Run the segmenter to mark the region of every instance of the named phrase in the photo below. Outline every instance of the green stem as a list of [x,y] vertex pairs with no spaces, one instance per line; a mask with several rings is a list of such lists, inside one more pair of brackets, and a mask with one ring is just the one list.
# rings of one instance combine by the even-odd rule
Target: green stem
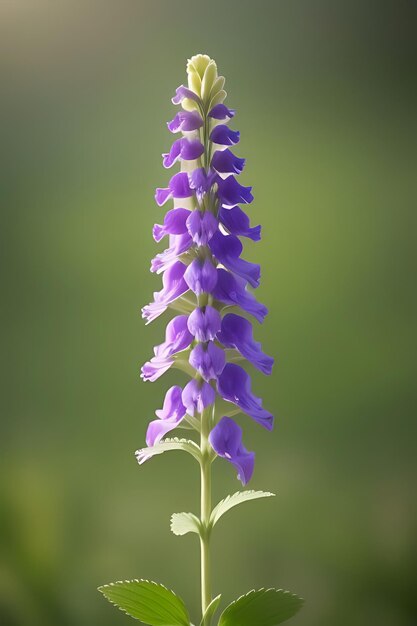
[[211,601],[211,574],[210,551],[210,534],[208,530],[208,525],[211,513],[211,470],[210,447],[208,439],[210,431],[210,426],[211,408],[202,412],[201,419],[201,429],[200,448],[202,457],[201,462],[201,519],[203,526],[203,530],[200,537],[201,555],[201,597],[202,615],[204,616],[206,610]]
[[[214,407],[210,407],[201,413],[200,447],[201,455],[201,507],[200,516],[202,527],[200,534],[201,564],[201,605],[203,618],[212,599],[211,580],[210,537],[209,523],[211,512],[211,448],[209,442],[209,438],[212,416],[214,411]],[[210,123],[207,113],[204,106],[201,111],[204,124],[202,129],[204,150],[204,167],[208,173],[210,162],[211,143],[209,139]],[[208,294],[204,293],[198,296],[198,307],[207,306],[211,298]],[[203,625],[209,626],[209,621]],[[210,206],[203,207],[210,210]]]

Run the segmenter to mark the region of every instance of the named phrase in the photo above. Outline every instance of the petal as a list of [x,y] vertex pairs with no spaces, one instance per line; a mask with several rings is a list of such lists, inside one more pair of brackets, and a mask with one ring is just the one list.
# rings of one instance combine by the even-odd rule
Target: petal
[[171,195],[171,192],[169,188],[157,188],[155,194],[155,199],[158,206],[162,206],[168,200]]
[[218,392],[224,399],[237,405],[241,410],[249,415],[253,419],[268,430],[272,430],[273,426],[273,416],[269,412],[262,408],[262,400],[253,395],[251,391],[251,381],[249,376],[245,370],[239,366],[233,363],[227,363],[219,377],[217,386]]
[[197,194],[202,194],[208,192],[216,180],[218,175],[213,171],[207,173],[205,168],[198,168],[188,173],[189,182],[190,186],[193,190],[196,190]]
[[260,233],[261,231],[261,226],[250,227],[250,222],[248,217],[240,207],[236,206],[230,208],[220,207],[219,218],[221,222],[231,234],[248,237],[254,241],[259,241],[261,237]]
[[184,279],[184,275],[186,267],[182,262],[177,261],[167,269],[163,275],[163,289],[158,292],[154,292],[154,302],[142,308],[142,317],[146,319],[148,324],[165,311],[168,305],[182,295],[188,290],[188,286]]
[[144,364],[141,369],[141,373],[140,377],[145,381],[153,382],[160,378],[169,368],[173,365],[174,361],[172,358],[163,358],[153,357],[152,359]]
[[185,387],[182,394],[182,401],[187,410],[187,413],[194,417],[195,412],[202,413],[203,410],[214,403],[216,395],[214,390],[209,383],[203,381],[200,382],[193,378]]
[[239,158],[232,153],[228,148],[224,150],[219,150],[215,151],[211,161],[211,165],[217,172],[226,174],[231,173],[240,174],[243,170],[245,163],[245,159]]
[[186,410],[182,402],[182,390],[180,386],[172,386],[166,393],[164,401],[163,408],[155,411],[155,413],[160,420],[164,420],[177,421],[185,415]]
[[192,312],[188,318],[188,329],[197,341],[205,342],[214,339],[221,327],[221,315],[216,309],[208,305],[205,307],[197,308]]
[[154,348],[155,356],[149,361],[144,364],[141,371],[141,378],[146,381],[155,381],[167,371],[174,363],[173,355],[186,349],[194,339],[193,335],[189,332],[187,324],[188,316],[184,315],[180,315],[173,318],[167,325],[164,342]]
[[233,118],[235,114],[235,110],[230,109],[222,103],[221,103],[214,106],[209,113],[208,116],[214,119],[221,120],[228,118]]
[[167,123],[168,129],[173,133],[181,131],[186,132],[196,130],[203,126],[203,121],[200,114],[195,111],[181,111],[177,113],[172,121]]
[[181,150],[182,139],[178,139],[173,143],[169,152],[163,154],[163,164],[165,168],[169,168],[178,160],[180,156]]
[[214,256],[227,268],[244,279],[253,287],[258,287],[260,278],[260,266],[239,258],[242,251],[243,247],[238,238],[233,235],[223,235],[218,229],[209,242],[209,246]]
[[189,362],[192,367],[197,370],[206,382],[216,379],[223,369],[225,365],[225,355],[224,350],[217,346],[210,340],[207,345],[200,343],[197,344],[190,353]]
[[[169,432],[176,428],[178,424],[173,422],[158,420],[158,419],[150,422],[147,429],[146,438],[146,443],[149,448],[155,445],[160,442],[163,437]],[[178,423],[181,421],[180,419]]]
[[172,177],[169,183],[169,187],[171,191],[173,198],[184,198],[192,196],[193,192],[190,187],[189,184],[188,176],[186,172],[179,172]]
[[156,188],[155,198],[158,205],[161,206],[171,197],[176,198],[185,198],[190,197],[194,194],[189,185],[187,172],[179,172],[172,177],[167,188]]
[[251,292],[246,289],[247,282],[242,279],[221,268],[217,268],[217,282],[213,292],[214,297],[226,304],[237,305],[255,317],[258,321],[262,323],[268,312],[267,308],[262,304],[258,302]]
[[187,231],[186,221],[192,212],[184,208],[174,208],[167,212],[164,219],[163,225],[155,224],[153,228],[153,236],[155,241],[159,242],[165,235],[178,235],[185,234]]
[[232,207],[239,203],[243,203],[247,204],[253,202],[253,196],[251,192],[252,187],[245,187],[239,184],[233,175],[223,179],[218,180],[219,192],[219,196],[221,200],[221,204],[227,207]]
[[209,293],[213,291],[217,281],[217,273],[216,269],[210,260],[206,258],[203,264],[200,259],[195,259],[188,267],[184,275],[184,279],[191,290],[197,295],[199,295],[204,292]]
[[150,271],[153,272],[160,273],[164,271],[177,260],[178,257],[189,249],[193,243],[191,236],[187,233],[180,235],[170,235],[170,243],[174,244],[161,253],[158,254],[152,259]]
[[218,222],[215,216],[211,212],[207,211],[202,212],[197,210],[193,210],[187,219],[186,225],[189,233],[196,244],[200,246],[206,245],[218,228]]
[[159,419],[152,421],[149,425],[147,430],[146,441],[147,446],[151,447],[160,441],[165,434],[174,429],[182,420],[186,413],[186,410],[182,402],[182,389],[178,386],[173,386],[166,392],[163,408],[155,412]]
[[171,168],[179,159],[188,160],[194,160],[199,158],[204,151],[204,147],[198,139],[189,140],[185,138],[182,138],[177,140],[173,143],[169,153],[163,154],[163,164],[165,168]]
[[190,99],[198,103],[201,101],[197,94],[183,85],[180,85],[176,90],[176,95],[172,99],[172,103],[176,105],[181,103],[185,99]]
[[251,323],[247,319],[235,314],[231,313],[223,316],[221,330],[218,334],[217,339],[226,347],[231,348],[235,348],[258,369],[267,375],[271,374],[274,359],[263,352],[261,344],[253,339],[253,332]]
[[204,151],[204,147],[200,140],[196,139],[188,140],[190,139],[183,138],[181,148],[181,159],[188,160],[196,160],[202,155]]
[[187,323],[188,319],[188,315],[178,315],[171,320],[166,327],[165,336],[165,341],[154,348],[155,357],[161,359],[168,358],[180,351],[185,350],[190,345],[194,338],[192,334],[189,332]]
[[253,475],[255,456],[254,452],[248,452],[242,443],[242,431],[239,425],[229,417],[223,417],[213,429],[209,436],[209,441],[214,450],[220,457],[224,458],[234,465],[238,473],[238,478],[245,486]]
[[224,124],[219,124],[213,128],[210,134],[210,140],[214,143],[221,145],[233,145],[239,143],[240,135],[239,131],[234,131]]

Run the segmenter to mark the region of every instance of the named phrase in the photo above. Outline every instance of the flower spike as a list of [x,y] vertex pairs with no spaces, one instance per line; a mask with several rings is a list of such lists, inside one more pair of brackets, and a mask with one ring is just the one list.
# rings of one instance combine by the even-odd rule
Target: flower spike
[[[145,442],[135,453],[139,465],[167,451],[186,452],[198,462],[201,481],[200,516],[190,513],[174,513],[170,528],[175,535],[195,533],[199,536],[201,559],[201,615],[200,626],[211,626],[222,595],[214,597],[211,591],[210,555],[210,539],[214,526],[227,511],[244,502],[273,495],[269,492],[244,490],[222,500],[211,510],[211,464],[219,458],[233,466],[243,486],[252,479],[255,466],[255,452],[248,450],[243,443],[242,424],[249,418],[269,431],[273,428],[274,417],[253,390],[250,375],[243,366],[249,364],[264,374],[270,375],[274,361],[254,338],[251,317],[261,323],[269,311],[251,292],[260,285],[261,267],[243,258],[242,238],[260,241],[261,226],[251,226],[249,217],[240,205],[253,203],[252,187],[243,185],[238,180],[245,166],[245,159],[234,153],[240,141],[240,133],[229,125],[236,113],[223,103],[226,97],[224,77],[218,75],[216,63],[207,55],[198,54],[189,59],[187,65],[187,84],[178,86],[171,102],[181,108],[167,125],[170,132],[178,134],[163,156],[163,166],[168,169],[180,166],[166,185],[156,189],[155,200],[158,207],[170,205],[164,217],[159,214],[151,234],[157,243],[168,237],[168,244],[151,260],[151,271],[162,276],[162,289],[153,293],[153,301],[141,310],[147,325],[170,309],[176,312],[166,325],[165,339],[154,348],[154,355],[141,367],[141,379],[151,382],[159,380],[170,370],[178,369],[190,380],[168,387],[162,405],[147,426]],[[162,585],[142,579],[115,583],[98,588],[108,599],[128,614],[146,624],[191,626],[191,619],[182,599]],[[278,624],[295,614],[303,601],[293,594],[275,589],[261,589],[242,596],[228,606],[216,622],[220,626],[245,626]],[[177,436],[176,429],[187,429],[195,439],[184,439]]]

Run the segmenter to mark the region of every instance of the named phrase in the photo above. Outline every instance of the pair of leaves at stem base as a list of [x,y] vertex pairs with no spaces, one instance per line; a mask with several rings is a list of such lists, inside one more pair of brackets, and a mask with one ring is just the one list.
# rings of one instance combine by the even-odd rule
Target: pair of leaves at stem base
[[[187,609],[183,601],[173,592],[162,585],[146,580],[135,580],[115,583],[99,587],[99,591],[113,604],[130,616],[139,620],[149,626],[192,626]],[[218,626],[277,626],[297,613],[304,601],[294,594],[287,591],[272,589],[261,589],[257,591],[253,590],[234,601],[224,610],[219,619]],[[213,615],[217,609],[220,601],[219,595],[210,604],[199,626],[209,626]]]

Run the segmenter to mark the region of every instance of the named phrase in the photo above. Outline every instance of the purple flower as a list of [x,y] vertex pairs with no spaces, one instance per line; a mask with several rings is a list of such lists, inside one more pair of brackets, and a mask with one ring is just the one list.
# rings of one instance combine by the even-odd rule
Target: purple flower
[[237,182],[234,176],[230,176],[223,180],[221,178],[218,182],[219,188],[219,197],[222,205],[226,207],[232,207],[239,203],[243,203],[247,204],[253,202],[253,196],[251,192],[252,187],[244,187]]
[[204,147],[198,139],[189,139],[183,138],[177,140],[173,143],[169,153],[163,154],[163,164],[165,168],[170,168],[180,159],[186,160],[186,161],[198,159],[204,151]]
[[221,327],[222,320],[219,311],[208,305],[201,308],[197,308],[189,315],[187,324],[189,330],[198,342],[206,342],[214,339]]
[[192,212],[184,208],[176,208],[168,211],[165,216],[163,224],[155,224],[153,228],[153,234],[154,240],[158,242],[168,235],[181,235],[187,233],[187,227],[186,222],[191,213]]
[[209,246],[214,256],[228,269],[235,274],[243,278],[253,287],[258,287],[260,278],[260,266],[249,262],[239,258],[243,250],[243,247],[239,239],[233,235],[223,235],[218,229],[209,242]]
[[261,237],[261,226],[250,227],[250,222],[248,217],[240,207],[236,206],[235,207],[229,208],[221,207],[219,214],[219,220],[231,234],[248,237],[254,241],[259,241]]
[[230,313],[224,316],[222,320],[221,330],[216,337],[226,348],[235,348],[258,369],[265,374],[271,374],[274,359],[263,352],[261,344],[253,339],[253,331],[251,323],[246,319],[238,315]]
[[158,254],[151,262],[151,272],[160,273],[176,262],[178,257],[189,249],[193,243],[191,238],[187,231],[187,233],[179,235],[170,235],[170,242],[171,246],[163,252]]
[[211,110],[208,115],[211,118],[218,120],[223,120],[227,118],[233,118],[235,114],[235,110],[228,109],[228,107],[222,103],[221,103],[214,106]]
[[217,279],[217,271],[210,259],[207,258],[203,261],[196,259],[189,265],[184,275],[184,279],[189,287],[196,295],[200,295],[202,293],[211,293],[216,285]]
[[[273,425],[273,416],[262,405],[262,400],[252,393],[251,380],[247,372],[233,361],[246,360],[266,375],[271,373],[273,359],[263,351],[260,343],[255,340],[251,322],[243,316],[228,311],[228,306],[246,313],[262,323],[267,313],[266,307],[257,301],[251,290],[260,284],[260,265],[244,260],[241,236],[259,241],[261,226],[251,227],[249,218],[239,205],[253,202],[252,187],[241,185],[238,181],[246,160],[235,155],[229,148],[240,141],[240,133],[230,128],[229,123],[236,113],[225,105],[224,78],[218,76],[215,63],[206,55],[198,55],[187,62],[188,86],[181,85],[172,100],[180,109],[167,126],[171,133],[180,133],[167,153],[163,153],[163,164],[167,169],[179,164],[179,171],[172,176],[167,186],[156,189],[155,199],[158,207],[173,200],[173,207],[166,213],[162,223],[154,224],[153,237],[158,242],[168,235],[169,245],[152,259],[151,271],[162,275],[163,289],[154,293],[154,301],[143,308],[142,313],[148,324],[169,307],[182,313],[168,323],[164,342],[154,348],[154,356],[143,365],[141,375],[144,380],[155,381],[172,366],[194,376],[183,388],[175,386],[168,389],[162,410],[155,412],[158,418],[149,424],[146,439],[148,447],[154,446],[188,414],[188,426],[202,432],[198,420],[208,419],[203,411],[215,403],[216,397],[231,403],[270,431]],[[212,411],[210,442],[215,453],[231,462],[237,469],[239,479],[246,485],[253,473],[254,455],[243,446],[241,429],[232,419],[225,417],[215,424],[219,407]],[[140,457],[141,462],[147,457],[145,451]]]
[[168,122],[167,125],[169,130],[174,133],[179,132],[184,132],[197,130],[203,126],[203,121],[200,114],[194,111],[179,111],[175,116],[172,121]]
[[245,163],[245,159],[236,157],[228,148],[224,150],[217,150],[213,155],[211,164],[214,170],[215,170],[219,173],[226,174],[240,174],[243,170]]
[[244,486],[247,484],[251,478],[254,470],[255,454],[246,450],[242,443],[242,429],[234,420],[229,417],[222,417],[218,424],[214,427],[209,436],[209,441],[217,455],[227,460],[234,465],[237,471],[237,476]]
[[218,221],[214,215],[211,212],[195,210],[190,213],[186,223],[187,229],[193,240],[198,246],[206,245],[218,228]]
[[232,145],[239,143],[240,135],[239,131],[232,131],[228,126],[223,124],[220,124],[214,127],[210,135],[210,139],[213,143],[227,146]]
[[188,412],[192,417],[196,412],[201,414],[204,409],[214,403],[215,399],[215,391],[210,385],[210,384],[204,381],[200,382],[193,378],[185,387],[182,393],[182,401]]
[[182,389],[178,386],[173,386],[167,391],[163,405],[163,409],[155,411],[158,419],[151,422],[148,426],[146,437],[146,443],[148,447],[154,446],[169,432],[177,427],[183,419],[186,413],[186,409],[182,402]]
[[170,198],[187,198],[192,196],[193,192],[190,187],[187,173],[181,172],[174,175],[169,182],[168,188],[156,188],[155,198],[158,205],[161,206]]
[[184,99],[189,99],[199,103],[200,99],[195,92],[187,88],[183,85],[182,85],[176,89],[176,95],[172,99],[172,103],[176,105],[181,104]]
[[233,363],[227,363],[218,379],[217,390],[221,397],[225,400],[234,403],[243,411],[268,430],[272,430],[273,426],[273,417],[269,412],[262,408],[262,400],[253,395],[251,391],[251,381],[249,376],[245,370],[239,366]]
[[207,343],[198,343],[193,349],[190,354],[189,361],[190,365],[199,372],[203,379],[207,382],[211,380],[216,380],[218,376],[222,371],[225,365],[225,355],[224,350],[217,346],[212,340]]
[[198,168],[188,173],[188,177],[190,186],[196,192],[197,198],[201,201],[206,193],[210,191],[211,188],[217,179],[217,174],[213,171],[211,171],[208,174],[204,168]]
[[152,382],[156,380],[170,368],[174,362],[173,355],[189,347],[193,339],[193,335],[189,332],[187,324],[188,318],[185,314],[173,318],[168,324],[166,330],[165,342],[159,345],[154,348],[154,357],[143,365],[141,376],[145,381],[148,380]]
[[184,274],[187,268],[182,262],[178,261],[167,269],[163,276],[163,289],[158,292],[154,292],[154,302],[142,308],[142,316],[149,323],[155,319],[167,309],[168,305],[184,294],[188,290],[188,286],[184,279]]
[[262,323],[268,312],[267,308],[262,304],[258,302],[251,292],[247,290],[247,282],[241,278],[233,275],[233,274],[221,268],[217,268],[217,282],[213,294],[220,301],[228,305],[235,305],[254,316],[256,320]]

